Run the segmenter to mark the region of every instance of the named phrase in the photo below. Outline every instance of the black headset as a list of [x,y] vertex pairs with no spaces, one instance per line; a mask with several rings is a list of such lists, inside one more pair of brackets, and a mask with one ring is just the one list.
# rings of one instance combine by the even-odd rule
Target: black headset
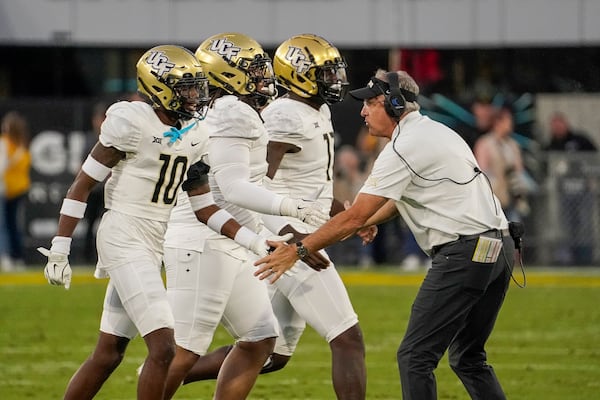
[[403,95],[399,86],[398,76],[396,72],[388,72],[387,75],[388,81],[389,91],[384,91],[384,106],[386,111],[389,116],[396,119],[400,118],[403,113],[405,109],[406,103],[405,97]]

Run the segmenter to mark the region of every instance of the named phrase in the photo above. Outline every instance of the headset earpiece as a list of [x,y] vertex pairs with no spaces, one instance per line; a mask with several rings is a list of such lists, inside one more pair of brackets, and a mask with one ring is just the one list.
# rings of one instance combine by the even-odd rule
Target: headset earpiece
[[384,105],[386,111],[389,116],[393,118],[400,118],[400,117],[404,111],[406,101],[400,90],[399,85],[398,77],[396,72],[390,72],[387,74],[389,89],[389,94],[384,94],[385,98]]

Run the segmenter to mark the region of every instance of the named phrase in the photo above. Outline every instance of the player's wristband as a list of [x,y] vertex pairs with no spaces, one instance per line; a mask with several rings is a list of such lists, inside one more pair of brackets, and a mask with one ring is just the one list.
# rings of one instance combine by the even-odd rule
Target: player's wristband
[[51,240],[52,245],[51,246],[50,251],[56,253],[68,255],[70,254],[70,246],[72,241],[71,237],[56,236]]
[[99,162],[90,155],[86,159],[81,168],[83,172],[84,172],[89,176],[95,180],[100,182],[104,181],[111,171],[112,169]]
[[80,219],[84,216],[87,205],[87,203],[67,198],[66,197],[63,201],[60,211],[60,214]]
[[247,228],[243,226],[237,231],[237,232],[234,238],[234,241],[246,248],[249,249],[251,248],[251,245],[254,240],[258,235],[254,232]]
[[228,212],[226,210],[220,209],[220,210],[211,215],[207,221],[206,225],[218,233],[221,233],[221,229],[224,224],[234,217]]
[[215,204],[213,196],[211,192],[209,192],[199,195],[189,196],[189,200],[193,211],[195,212],[199,210]]

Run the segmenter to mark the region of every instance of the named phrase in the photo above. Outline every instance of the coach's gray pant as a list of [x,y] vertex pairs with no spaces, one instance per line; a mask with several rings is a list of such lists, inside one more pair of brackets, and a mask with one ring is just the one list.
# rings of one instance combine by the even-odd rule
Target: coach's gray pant
[[496,263],[476,263],[470,260],[478,239],[460,239],[444,246],[433,255],[432,264],[414,301],[405,335],[397,353],[397,358],[404,400],[435,400],[437,396],[435,377],[433,373],[444,353],[448,348],[450,365],[461,380],[472,399],[505,400],[505,396],[492,367],[486,361],[485,343],[491,333],[509,285],[515,250],[512,238],[503,236],[503,248]]

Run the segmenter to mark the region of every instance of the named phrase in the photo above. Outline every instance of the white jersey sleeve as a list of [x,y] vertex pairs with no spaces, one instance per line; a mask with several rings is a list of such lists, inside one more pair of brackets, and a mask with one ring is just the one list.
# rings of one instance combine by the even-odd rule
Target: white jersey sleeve
[[287,101],[283,101],[283,98],[272,103],[262,111],[262,115],[264,123],[269,135],[269,140],[272,141],[293,144],[302,150],[305,135],[304,123],[302,119],[302,115],[294,105],[297,102]]
[[137,121],[141,117],[148,114],[148,109],[141,104],[124,102],[116,103],[109,107],[106,113],[106,117],[102,125],[99,140],[105,147],[113,147],[126,153],[131,153],[136,151],[142,135],[141,128],[141,124]]

